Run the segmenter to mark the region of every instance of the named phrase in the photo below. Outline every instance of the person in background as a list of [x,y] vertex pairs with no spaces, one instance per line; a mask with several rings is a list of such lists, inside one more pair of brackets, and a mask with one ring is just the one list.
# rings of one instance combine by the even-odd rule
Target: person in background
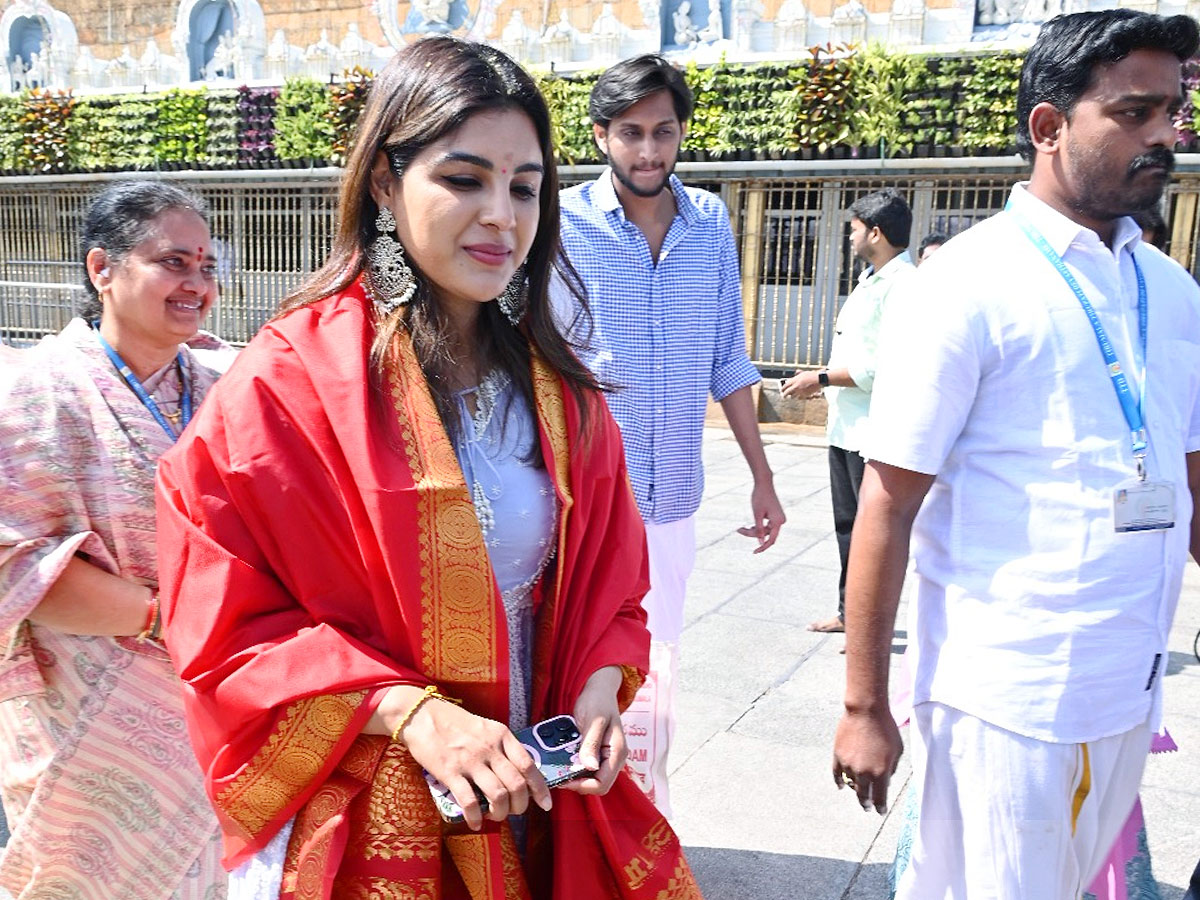
[[[683,186],[673,172],[694,102],[683,74],[658,55],[645,55],[620,62],[603,73],[592,89],[589,106],[594,138],[608,165],[597,179],[562,192],[562,243],[584,284],[594,317],[594,330],[572,329],[582,356],[602,381],[616,387],[606,398],[622,433],[633,489],[647,531],[651,586],[645,600],[652,640],[650,676],[626,717],[627,730],[638,739],[631,765],[660,810],[671,815],[666,762],[675,727],[674,694],[686,588],[695,560],[695,514],[703,494],[702,433],[709,395],[720,403],[754,478],[750,507],[752,525],[738,531],[756,539],[755,553],[774,545],[785,519],[759,433],[752,386],[762,379],[746,352],[739,264],[728,212],[715,194]],[[569,304],[563,316],[575,327]]]
[[918,266],[939,249],[949,240],[949,236],[940,232],[930,232],[919,242],[916,264]]
[[[532,896],[568,900],[659,897],[700,898],[677,837],[625,771],[626,745],[620,717],[647,669],[649,638],[640,602],[647,586],[644,530],[627,479],[619,434],[594,379],[557,330],[547,297],[551,271],[560,261],[557,182],[549,112],[531,77],[497,49],[438,35],[404,48],[379,74],[362,114],[341,186],[338,234],[329,258],[238,356],[187,436],[159,467],[159,498],[166,638],[183,679],[189,728],[222,823],[232,898],[410,896],[454,900]],[[559,714],[573,714],[583,737],[578,756],[590,774],[552,792],[514,731]],[[467,827],[448,827],[439,815],[426,774],[461,806]]]
[[1165,252],[1168,229],[1162,214],[1158,208],[1152,207],[1133,216],[1134,220],[1142,231],[1142,238],[1145,243]]
[[1018,146],[1033,165],[1030,180],[1013,188],[1007,210],[955,237],[894,301],[882,344],[847,591],[847,689],[834,746],[832,775],[866,809],[884,810],[902,746],[888,706],[887,677],[896,612],[912,542],[918,583],[908,631],[915,643],[912,730],[919,816],[910,865],[898,881],[898,898],[1077,898],[1096,874],[1133,805],[1160,711],[1167,642],[1188,553],[1200,559],[1200,517],[1192,515],[1200,494],[1200,291],[1183,267],[1141,243],[1141,230],[1129,215],[1157,205],[1173,167],[1174,117],[1182,102],[1181,67],[1200,43],[1195,20],[1117,9],[1059,16],[1045,24],[1023,63],[1017,105]]
[[850,207],[850,243],[853,256],[867,264],[855,287],[838,314],[827,368],[801,371],[782,383],[783,397],[805,399],[827,390],[828,404],[827,430],[830,481],[834,523],[841,565],[837,614],[809,625],[810,632],[844,632],[845,591],[852,531],[858,507],[858,497],[865,461],[861,451],[870,407],[879,345],[879,332],[888,298],[914,270],[908,251],[912,219],[910,207],[896,191],[887,189],[860,197]]
[[203,777],[186,740],[180,684],[162,643],[153,488],[156,462],[183,431],[218,376],[197,362],[186,346],[217,298],[214,257],[204,201],[164,181],[114,183],[93,200],[85,216],[81,244],[88,298],[81,313],[58,334],[21,353],[0,379],[0,744],[0,795],[12,834],[0,855],[0,894],[92,900],[208,900],[225,892],[217,822],[205,795]]

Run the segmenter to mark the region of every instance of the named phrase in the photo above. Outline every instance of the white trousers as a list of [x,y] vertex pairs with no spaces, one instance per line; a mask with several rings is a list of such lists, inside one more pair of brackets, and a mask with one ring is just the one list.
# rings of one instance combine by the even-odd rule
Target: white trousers
[[1084,744],[1049,743],[1017,735],[942,704],[928,702],[917,705],[912,716],[913,780],[920,810],[910,865],[897,885],[896,900],[1077,900],[1101,866],[1134,805],[1152,735],[1146,723],[1125,733]]
[[643,600],[651,636],[650,670],[646,680],[622,718],[629,749],[628,766],[636,780],[664,816],[671,817],[667,776],[667,758],[675,727],[674,705],[675,683],[678,664],[678,644],[683,628],[683,611],[687,582],[695,561],[695,527],[694,516],[666,524],[646,523],[651,588]]

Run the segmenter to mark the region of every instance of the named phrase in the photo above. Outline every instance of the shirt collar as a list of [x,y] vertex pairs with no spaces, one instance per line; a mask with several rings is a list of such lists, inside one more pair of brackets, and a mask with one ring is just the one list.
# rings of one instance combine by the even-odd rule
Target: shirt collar
[[[611,167],[606,167],[597,179],[593,192],[593,202],[597,208],[606,213],[617,211],[624,215],[624,211],[616,191]],[[700,220],[704,216],[689,196],[677,175],[671,174],[668,180],[668,186],[674,195],[677,211],[689,226]]]
[[[1072,220],[1033,195],[1028,190],[1028,181],[1014,185],[1010,198],[1011,207],[1037,229],[1060,257],[1064,256],[1074,242],[1103,246],[1098,235],[1092,230]],[[1120,253],[1127,248],[1132,252],[1141,236],[1141,230],[1131,217],[1120,217],[1116,223],[1112,244],[1112,255],[1119,258]]]
[[903,250],[878,269],[869,265],[858,275],[858,283],[863,283],[875,277],[884,277],[885,273],[890,273],[907,265],[912,265],[909,250]]

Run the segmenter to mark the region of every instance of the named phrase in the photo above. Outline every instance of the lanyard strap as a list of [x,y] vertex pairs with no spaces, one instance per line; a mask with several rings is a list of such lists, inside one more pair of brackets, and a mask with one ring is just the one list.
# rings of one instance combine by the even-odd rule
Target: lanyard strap
[[[1038,230],[1010,208],[1010,214],[1043,255],[1056,269],[1073,292],[1092,326],[1117,396],[1131,433],[1132,450],[1140,478],[1145,478],[1144,461],[1147,454],[1148,441],[1141,409],[1141,398],[1135,399],[1114,348],[1092,304],[1062,259]],[[1143,398],[1145,393],[1145,362],[1147,357],[1148,306],[1145,280],[1135,255],[1131,250],[1131,257],[1137,281],[1138,299],[1138,331],[1142,350],[1143,374],[1141,385]]]
[[[98,339],[113,365],[124,378],[134,393],[173,442],[177,441],[177,436],[155,401],[145,389],[141,382],[112,346],[108,343],[99,330],[98,323],[93,322],[93,328]],[[187,426],[192,416],[192,400],[190,388],[187,383],[188,379],[184,375],[185,365],[182,352],[175,358],[181,377],[181,430]]]

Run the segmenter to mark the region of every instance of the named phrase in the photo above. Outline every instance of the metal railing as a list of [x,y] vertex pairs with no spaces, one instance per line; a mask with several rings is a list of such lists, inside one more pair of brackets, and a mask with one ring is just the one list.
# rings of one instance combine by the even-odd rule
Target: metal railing
[[[858,269],[850,253],[848,205],[861,194],[887,186],[905,194],[914,212],[913,245],[932,230],[953,234],[1002,209],[1011,184],[1024,176],[1025,165],[1015,158],[991,159],[868,160],[742,163],[682,163],[677,170],[685,182],[719,192],[729,209],[741,257],[744,313],[749,350],[754,361],[769,373],[822,364],[828,355],[836,314],[853,286]],[[206,327],[233,343],[245,343],[273,313],[281,299],[324,259],[334,234],[339,169],[170,173],[170,179],[200,192],[211,203],[223,294]],[[86,176],[0,178],[0,339],[22,343],[59,329],[69,317],[84,274],[75,247],[83,209],[102,181],[120,176]],[[1176,178],[1168,190],[1169,253],[1195,273],[1200,242],[1200,160],[1180,155]],[[594,177],[600,167],[565,167],[560,171],[564,185]]]

